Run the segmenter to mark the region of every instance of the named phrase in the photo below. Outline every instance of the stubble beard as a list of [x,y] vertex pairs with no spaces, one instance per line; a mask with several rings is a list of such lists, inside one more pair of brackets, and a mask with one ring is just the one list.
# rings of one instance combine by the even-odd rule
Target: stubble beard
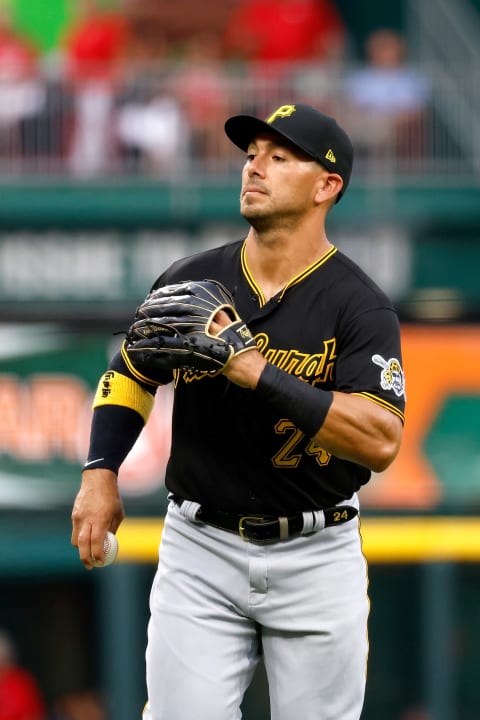
[[290,231],[295,228],[298,223],[301,214],[294,210],[280,212],[276,210],[255,207],[241,206],[241,213],[244,218],[257,233],[267,233],[273,230],[278,231]]
[[247,208],[241,208],[241,213],[245,220],[258,232],[265,232],[270,230],[276,220],[275,214],[264,211],[257,208]]

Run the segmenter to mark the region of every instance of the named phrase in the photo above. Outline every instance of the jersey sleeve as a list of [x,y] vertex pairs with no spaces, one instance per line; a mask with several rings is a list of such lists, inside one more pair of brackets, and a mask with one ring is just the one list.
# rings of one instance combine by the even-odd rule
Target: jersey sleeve
[[400,327],[396,313],[390,308],[379,308],[361,313],[352,320],[338,339],[338,355],[336,367],[335,388],[339,391],[363,396],[397,414],[404,422],[405,402],[405,380],[402,362]]

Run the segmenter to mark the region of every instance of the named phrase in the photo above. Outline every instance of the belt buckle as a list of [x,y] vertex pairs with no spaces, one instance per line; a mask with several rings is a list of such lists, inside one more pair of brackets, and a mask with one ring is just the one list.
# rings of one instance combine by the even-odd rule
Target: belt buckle
[[249,539],[247,535],[245,535],[245,529],[244,525],[245,521],[256,521],[261,522],[265,519],[263,517],[255,516],[242,516],[239,521],[238,527],[238,531],[240,536],[243,540],[248,541]]

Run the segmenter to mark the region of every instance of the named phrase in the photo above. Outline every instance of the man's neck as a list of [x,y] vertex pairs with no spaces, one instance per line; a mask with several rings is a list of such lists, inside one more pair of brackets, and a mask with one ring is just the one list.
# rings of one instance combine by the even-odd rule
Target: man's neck
[[249,270],[267,300],[282,290],[292,279],[319,260],[332,246],[325,234],[318,237],[299,236],[277,232],[259,233],[251,228],[246,240],[246,258]]

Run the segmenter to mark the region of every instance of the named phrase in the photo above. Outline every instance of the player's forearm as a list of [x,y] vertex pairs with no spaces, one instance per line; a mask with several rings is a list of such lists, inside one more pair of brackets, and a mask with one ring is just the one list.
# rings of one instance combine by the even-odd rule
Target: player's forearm
[[352,395],[327,391],[314,387],[266,362],[256,387],[256,392],[274,407],[285,417],[290,419],[297,427],[309,437],[314,438],[329,452],[338,457],[364,465],[375,471],[384,470],[393,460],[399,449],[402,425],[400,419],[389,411],[364,398]]
[[144,420],[140,414],[130,408],[113,405],[104,405],[95,408],[93,415],[88,456],[84,469],[105,468],[117,473],[125,458],[133,446],[144,425]]
[[390,411],[365,398],[344,393],[334,392],[333,401],[324,422],[314,437],[327,451],[340,458],[361,464],[376,472],[384,471],[392,462],[399,451],[403,426],[400,418]]

